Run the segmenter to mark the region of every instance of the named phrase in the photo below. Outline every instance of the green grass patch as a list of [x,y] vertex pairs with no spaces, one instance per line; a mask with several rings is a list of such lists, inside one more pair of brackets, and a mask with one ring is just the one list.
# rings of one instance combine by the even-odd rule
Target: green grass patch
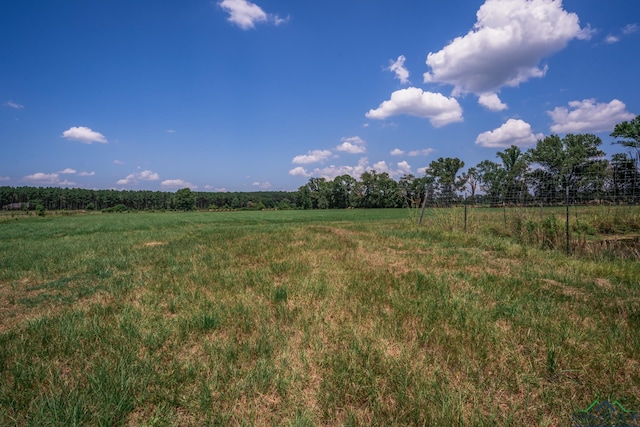
[[[456,208],[426,211],[424,227],[415,226],[415,215],[405,210],[379,210],[100,214],[52,217],[28,217],[0,223],[0,425],[478,425],[570,425],[572,413],[598,399],[618,400],[626,407],[640,412],[640,263],[629,257],[565,253],[526,238],[528,224],[534,234],[552,214],[561,220],[562,211],[531,211],[529,217],[504,219],[504,209],[471,211],[466,234]],[[578,229],[593,240],[602,237],[602,217],[592,208],[579,217]],[[612,226],[616,233],[634,228],[632,220],[620,218]]]

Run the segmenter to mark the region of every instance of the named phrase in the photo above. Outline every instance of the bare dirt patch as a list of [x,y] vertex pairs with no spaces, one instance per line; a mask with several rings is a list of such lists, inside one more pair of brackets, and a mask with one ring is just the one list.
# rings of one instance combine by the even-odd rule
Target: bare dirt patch
[[149,241],[151,242],[147,242],[141,245],[143,247],[149,247],[162,246],[167,244],[169,242],[157,241]]
[[[40,286],[29,278],[24,278],[16,282],[0,282],[0,334],[14,328],[20,324],[35,318],[54,315],[62,311],[65,307],[69,307],[68,303],[59,302],[70,294],[62,290],[51,291]],[[74,307],[86,307],[94,303],[106,304],[109,298],[102,292],[99,291],[92,295],[73,302]],[[40,296],[44,296],[42,302],[37,303],[29,301],[34,301]]]

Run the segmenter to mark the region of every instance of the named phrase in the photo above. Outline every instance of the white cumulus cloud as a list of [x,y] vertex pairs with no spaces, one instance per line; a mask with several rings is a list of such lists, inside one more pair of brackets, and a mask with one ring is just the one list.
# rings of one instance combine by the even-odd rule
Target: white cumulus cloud
[[397,162],[398,171],[404,175],[407,174],[407,175],[412,173],[411,168],[407,161]]
[[386,69],[395,73],[395,78],[399,79],[402,85],[410,83],[408,79],[409,77],[409,71],[405,68],[404,64],[407,59],[402,55],[400,55],[395,62],[390,60],[391,64],[390,67]]
[[377,109],[372,109],[366,113],[366,117],[372,119],[385,119],[391,116],[405,114],[429,119],[431,123],[434,127],[440,127],[452,123],[462,121],[462,109],[457,100],[451,97],[448,98],[438,93],[426,92],[419,88],[411,87],[393,92],[390,99],[381,103]]
[[488,93],[479,95],[478,103],[484,107],[491,111],[500,111],[504,110],[508,108],[508,106],[502,102],[496,93]]
[[67,168],[63,170],[58,172],[58,173],[63,174],[76,174],[76,170],[69,168]]
[[264,22],[270,22],[277,26],[288,21],[288,18],[282,18],[276,15],[266,13],[261,7],[256,4],[246,0],[222,0],[217,4],[229,14],[228,20],[244,30],[254,28],[257,23]]
[[94,176],[95,174],[96,173],[92,171],[92,172],[83,171],[83,172],[78,173],[78,176]]
[[331,156],[331,151],[327,150],[313,150],[306,153],[308,154],[295,156],[292,161],[292,163],[297,164],[307,164],[319,162],[323,162]]
[[51,173],[49,174],[45,173],[39,172],[34,174],[23,177],[23,180],[31,184],[39,185],[60,186],[73,186],[77,183],[66,180],[60,180],[60,177],[58,173]]
[[553,121],[551,131],[557,133],[571,133],[590,132],[613,131],[615,124],[627,120],[633,119],[635,115],[627,111],[624,103],[616,99],[613,100],[608,103],[596,103],[596,99],[586,99],[581,101],[573,101],[569,102],[569,109],[564,107],[557,107],[551,111],[547,111]]
[[344,152],[352,154],[360,154],[366,152],[366,148],[365,147],[366,143],[363,139],[358,136],[348,137],[342,138],[342,144],[338,145],[335,150],[339,151]]
[[145,170],[138,173],[134,173],[130,174],[125,178],[118,180],[116,184],[119,185],[136,185],[140,181],[156,181],[160,179],[158,174],[149,170]]
[[79,141],[86,144],[90,144],[94,142],[102,143],[106,143],[108,142],[104,135],[91,129],[87,127],[79,126],[81,127],[72,127],[62,133],[62,137],[63,137],[69,140]]
[[494,93],[504,86],[515,86],[532,78],[545,76],[546,67],[540,68],[539,64],[542,59],[562,49],[573,39],[588,39],[591,35],[591,28],[581,28],[578,16],[563,9],[561,0],[487,0],[477,12],[477,21],[474,26],[466,35],[456,38],[440,51],[428,53],[426,63],[431,70],[424,74],[424,81],[451,84],[454,88],[454,95],[471,92],[477,94]]
[[310,177],[312,176],[312,174],[306,171],[307,170],[303,167],[299,166],[289,170],[289,175],[295,176]]
[[496,148],[507,148],[513,145],[520,147],[534,146],[538,140],[544,137],[543,133],[534,134],[529,123],[519,119],[509,119],[505,124],[494,130],[481,133],[477,138],[475,143],[483,147]]
[[396,149],[391,150],[390,155],[395,156],[400,156],[404,155],[405,152],[402,150],[398,148],[394,148]]
[[197,186],[181,179],[168,179],[170,180],[165,180],[160,183],[161,186],[165,188],[189,188],[193,190],[197,188]]

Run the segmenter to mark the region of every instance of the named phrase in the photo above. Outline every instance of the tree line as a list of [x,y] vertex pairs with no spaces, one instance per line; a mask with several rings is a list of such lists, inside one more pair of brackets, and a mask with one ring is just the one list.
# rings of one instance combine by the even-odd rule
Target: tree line
[[200,210],[237,209],[285,209],[294,208],[298,206],[297,192],[274,191],[248,192],[196,192],[186,188],[176,192],[115,190],[94,190],[74,188],[46,187],[18,187],[2,186],[0,190],[0,207],[6,210],[22,209],[27,210],[35,210],[41,208],[47,210],[80,210],[97,211],[140,210],[189,210],[196,209]]
[[553,134],[538,141],[535,147],[525,151],[514,145],[496,153],[497,161],[485,160],[463,172],[465,164],[460,158],[442,157],[430,163],[421,178],[407,173],[396,182],[386,172],[378,173],[374,170],[363,173],[359,181],[348,175],[339,176],[330,181],[323,178],[310,178],[307,184],[299,188],[301,207],[313,209],[354,207],[375,208],[398,207],[415,207],[422,202],[430,206],[446,206],[463,203],[498,205],[513,204],[523,205],[527,204],[592,203],[624,203],[635,204],[640,202],[640,116],[628,122],[623,122],[615,126],[611,136],[618,138],[614,143],[626,148],[628,152],[613,154],[610,160],[605,158],[605,153],[601,148],[602,140],[594,134],[568,134],[563,138]]
[[157,191],[97,190],[51,187],[0,187],[0,205],[5,209],[73,210],[175,210],[280,209],[381,208],[416,207],[423,203],[432,206],[447,206],[464,202],[494,205],[515,204],[555,204],[567,202],[578,203],[606,202],[634,204],[640,202],[640,115],[634,119],[616,125],[611,135],[617,139],[614,143],[626,148],[628,152],[613,154],[609,160],[601,148],[602,140],[593,134],[568,134],[562,138],[554,134],[538,141],[536,147],[525,151],[514,145],[497,153],[496,161],[485,160],[463,171],[465,164],[460,158],[440,157],[429,164],[423,177],[406,174],[396,181],[387,172],[366,171],[357,179],[349,175],[342,175],[331,180],[313,177],[296,191],[224,192],[197,192],[184,188],[174,193]]

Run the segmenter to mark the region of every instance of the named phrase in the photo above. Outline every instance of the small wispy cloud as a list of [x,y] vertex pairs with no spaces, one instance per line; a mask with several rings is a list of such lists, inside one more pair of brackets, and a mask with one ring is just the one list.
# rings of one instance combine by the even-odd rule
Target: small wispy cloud
[[608,35],[604,40],[606,44],[612,44],[616,43],[620,41],[620,38],[617,36],[612,35]]
[[431,148],[426,148],[428,149],[414,150],[409,152],[408,155],[412,157],[421,156],[427,156],[434,152],[435,150]]
[[24,106],[21,104],[8,100],[10,101],[7,101],[3,104],[4,106],[19,110],[24,109]]
[[622,33],[626,35],[632,34],[639,31],[640,30],[640,26],[638,24],[632,23],[634,24],[629,24],[624,27],[623,26]]
[[624,36],[628,36],[637,32],[640,30],[640,25],[633,23],[627,25],[620,30],[620,35],[610,34],[605,37],[604,42],[606,44],[613,44],[621,41]]
[[252,183],[252,186],[257,187],[263,190],[266,190],[271,188],[272,187],[271,183],[267,181],[263,182],[262,182],[257,181]]
[[285,18],[265,12],[260,6],[247,0],[222,0],[217,4],[229,14],[227,20],[244,30],[248,30],[254,28],[257,23],[271,23],[278,26],[288,21],[289,17]]
[[404,55],[400,55],[395,62],[391,60],[391,65],[386,69],[395,73],[395,78],[399,79],[402,85],[410,83],[409,80],[409,72],[404,65],[406,59]]

